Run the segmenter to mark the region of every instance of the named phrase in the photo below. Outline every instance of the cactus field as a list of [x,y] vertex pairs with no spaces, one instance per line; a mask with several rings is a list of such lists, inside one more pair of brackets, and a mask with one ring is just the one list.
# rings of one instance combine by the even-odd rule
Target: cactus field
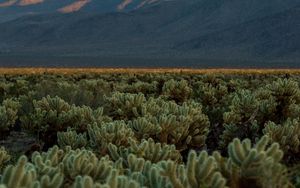
[[165,188],[300,188],[300,70],[212,70],[168,70],[92,69],[32,69],[0,69],[0,188]]

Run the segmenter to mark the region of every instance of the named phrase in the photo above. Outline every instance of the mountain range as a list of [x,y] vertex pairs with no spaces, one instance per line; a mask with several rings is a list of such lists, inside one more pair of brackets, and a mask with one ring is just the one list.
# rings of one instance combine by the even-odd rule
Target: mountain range
[[283,62],[296,64],[300,62],[300,0],[178,0],[0,0],[0,52],[1,56],[26,56],[89,57],[121,57],[144,58],[178,58],[183,59],[190,58],[223,61]]

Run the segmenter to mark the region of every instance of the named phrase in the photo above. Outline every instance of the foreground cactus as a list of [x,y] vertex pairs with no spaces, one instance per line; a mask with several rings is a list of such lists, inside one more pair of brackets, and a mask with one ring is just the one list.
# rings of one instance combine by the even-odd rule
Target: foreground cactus
[[272,142],[276,142],[280,144],[280,148],[284,151],[285,157],[297,157],[298,154],[299,156],[300,150],[300,124],[299,119],[295,119],[293,120],[289,119],[282,125],[276,125],[276,124],[272,122],[268,122],[265,126],[264,133],[269,136]]
[[11,157],[8,153],[4,147],[0,147],[0,171],[1,173],[2,169],[7,162],[11,159]]
[[128,154],[133,154],[137,156],[138,157],[151,161],[153,163],[158,163],[159,161],[166,160],[171,160],[176,162],[180,162],[181,160],[181,156],[179,152],[174,145],[168,145],[159,143],[155,143],[153,139],[143,140],[140,144],[138,143],[134,140],[129,138],[129,142],[130,146],[126,148],[122,147],[117,148],[119,147],[111,144],[108,146],[110,157],[111,155],[112,159],[116,161],[121,158],[126,159],[130,155]]
[[212,156],[207,156],[209,155],[205,152],[201,152],[199,156],[197,156],[195,152],[191,152],[189,155],[188,159],[187,168],[187,176],[189,184],[192,187],[202,187],[221,188],[225,188],[226,186],[226,180],[222,175],[221,173],[217,171],[217,164],[215,160]]
[[9,165],[5,170],[1,179],[0,185],[1,184],[8,188],[15,188],[28,187],[32,187],[37,177],[37,174],[35,170],[32,166],[28,166],[27,162],[27,158],[25,156],[21,156],[23,157],[20,157],[16,165],[16,166]]
[[231,177],[231,183],[236,186],[236,184],[243,187],[249,187],[257,186],[265,188],[272,187],[289,187],[289,182],[286,175],[287,171],[286,167],[280,163],[283,156],[283,152],[279,148],[279,144],[275,143],[268,147],[269,139],[267,136],[263,136],[257,143],[254,147],[251,147],[251,143],[249,139],[246,139],[241,142],[239,139],[235,139],[230,144],[228,148],[229,159],[229,163],[232,163],[231,170],[230,174],[238,177]]

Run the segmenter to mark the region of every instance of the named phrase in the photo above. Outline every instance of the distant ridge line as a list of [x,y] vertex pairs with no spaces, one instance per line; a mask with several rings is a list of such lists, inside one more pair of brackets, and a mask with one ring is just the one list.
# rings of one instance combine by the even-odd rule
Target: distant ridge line
[[300,69],[287,69],[283,68],[277,69],[263,68],[255,69],[249,68],[251,69],[237,68],[232,69],[228,68],[213,68],[203,69],[181,68],[123,68],[49,68],[43,67],[33,68],[29,67],[25,68],[10,68],[0,67],[0,74],[2,75],[6,74],[7,75],[14,75],[18,74],[22,75],[43,74],[62,74],[66,75],[75,74],[114,74],[112,73],[121,74],[139,74],[156,73],[161,74],[165,73],[184,74],[257,74],[261,75],[268,74],[300,74]]

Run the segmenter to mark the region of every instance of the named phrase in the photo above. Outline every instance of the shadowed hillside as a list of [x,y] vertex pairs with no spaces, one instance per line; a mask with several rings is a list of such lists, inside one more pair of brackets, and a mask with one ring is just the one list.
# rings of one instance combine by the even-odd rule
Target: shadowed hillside
[[[62,2],[69,6],[73,1],[57,1],[53,0],[25,7],[39,11],[0,23],[0,52],[5,55],[16,54],[20,55],[24,54],[32,56],[38,55],[65,56],[70,57],[75,56],[88,57],[106,56],[164,58],[174,57],[222,60],[227,61],[233,60],[246,61],[264,61],[299,62],[300,54],[300,39],[299,35],[300,27],[300,3],[296,0],[283,1],[277,0],[271,2],[267,0],[242,1],[238,0],[227,1],[221,0],[196,0],[186,1],[182,0],[146,2],[146,6],[136,9],[142,1],[122,1],[113,4],[109,1],[93,1],[82,3],[80,10],[67,14],[55,10],[64,10],[71,12],[72,8],[60,9]],[[20,6],[15,5],[0,9],[0,13],[10,10],[19,13]],[[48,2],[50,11],[42,9]]]

